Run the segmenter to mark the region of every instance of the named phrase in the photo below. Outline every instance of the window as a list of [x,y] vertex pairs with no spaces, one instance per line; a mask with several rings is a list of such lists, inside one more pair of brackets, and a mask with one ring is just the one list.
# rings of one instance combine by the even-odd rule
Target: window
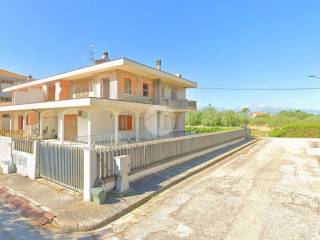
[[177,89],[173,88],[171,90],[171,99],[173,100],[177,100]]
[[125,79],[125,87],[124,85],[125,89],[125,93],[127,94],[131,94],[132,92],[131,83],[131,79]]
[[130,115],[119,115],[119,130],[121,131],[125,131],[132,130],[132,116]]
[[148,97],[149,95],[149,84],[145,83],[143,83],[143,95],[144,97]]

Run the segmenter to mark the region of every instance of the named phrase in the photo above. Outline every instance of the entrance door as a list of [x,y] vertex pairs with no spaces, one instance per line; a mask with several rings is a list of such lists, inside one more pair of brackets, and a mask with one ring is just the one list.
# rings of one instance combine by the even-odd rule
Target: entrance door
[[19,115],[18,118],[18,130],[23,130],[23,116]]
[[64,139],[67,141],[71,141],[75,139],[78,135],[78,115],[76,114],[66,114],[64,117]]
[[107,99],[109,99],[110,83],[109,79],[102,79],[102,98]]

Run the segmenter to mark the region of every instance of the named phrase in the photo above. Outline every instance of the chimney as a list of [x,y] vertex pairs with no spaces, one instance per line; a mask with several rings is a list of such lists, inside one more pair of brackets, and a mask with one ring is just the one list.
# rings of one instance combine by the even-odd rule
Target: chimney
[[98,59],[94,61],[96,65],[97,64],[103,63],[109,61],[109,55],[107,51],[106,51],[102,53],[101,59]]
[[157,59],[159,60],[156,60],[156,69],[160,71],[161,69],[161,59]]
[[108,61],[109,61],[109,55],[107,51],[106,51],[104,52],[103,53],[101,59],[105,61],[105,62]]
[[26,80],[27,81],[32,81],[32,75],[29,75]]
[[180,78],[182,78],[182,74],[181,73],[177,73],[177,74],[174,75]]

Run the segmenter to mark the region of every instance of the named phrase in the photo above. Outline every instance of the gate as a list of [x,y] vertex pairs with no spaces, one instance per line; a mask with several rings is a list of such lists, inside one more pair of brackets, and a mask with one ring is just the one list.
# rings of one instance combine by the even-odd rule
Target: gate
[[54,145],[56,144],[41,143],[39,149],[39,154],[40,176],[46,179],[55,183],[79,192],[83,192],[83,184],[84,170],[83,166],[84,158],[84,153],[82,149],[77,147],[72,146]]

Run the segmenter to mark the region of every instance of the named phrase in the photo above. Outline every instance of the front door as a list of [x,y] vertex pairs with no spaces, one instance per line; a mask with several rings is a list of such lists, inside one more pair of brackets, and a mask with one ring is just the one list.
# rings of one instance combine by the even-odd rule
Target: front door
[[19,115],[18,118],[18,130],[23,130],[23,116]]
[[109,79],[102,79],[102,98],[107,99],[109,99],[109,92],[110,86],[109,88],[110,83]]
[[78,115],[76,114],[66,114],[64,117],[64,140],[69,141],[73,141],[78,135]]

